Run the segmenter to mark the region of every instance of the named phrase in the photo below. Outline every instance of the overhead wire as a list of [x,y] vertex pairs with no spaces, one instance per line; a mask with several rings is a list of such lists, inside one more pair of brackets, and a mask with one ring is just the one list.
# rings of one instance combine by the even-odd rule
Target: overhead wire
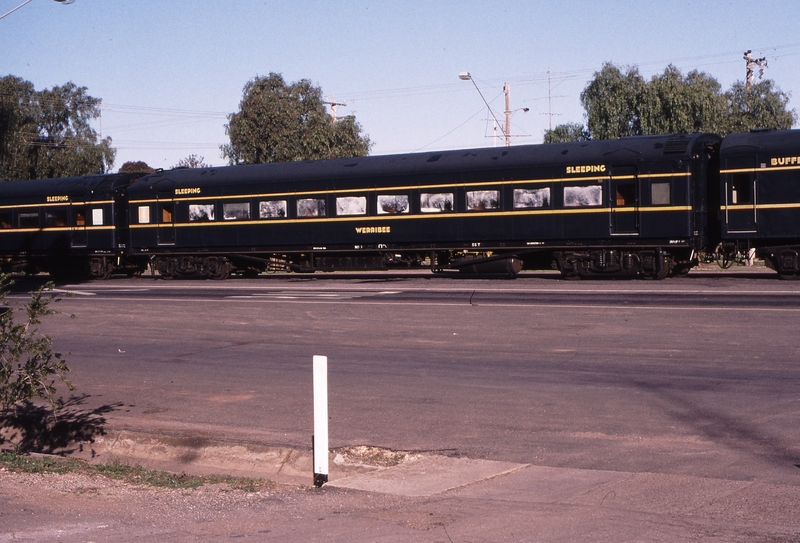
[[[105,104],[101,102],[97,105],[100,111],[156,117],[162,119],[154,122],[144,121],[132,124],[118,126],[111,129],[107,126],[105,132],[124,132],[142,129],[155,129],[203,122],[213,120],[226,120],[231,112],[131,105],[127,104]],[[384,100],[456,92],[469,92],[464,85],[456,82],[438,85],[430,85],[349,92],[336,92],[342,96],[348,96],[350,101]],[[480,80],[481,84],[489,87],[501,85],[507,82],[520,86],[537,85],[547,83],[551,85],[550,90],[568,81],[592,76],[598,70],[594,69],[532,72],[509,77]],[[723,60],[733,55],[738,55],[742,52],[737,50],[684,57],[627,64],[641,69],[656,66],[660,67],[671,64],[679,64],[693,68],[740,63],[741,59]],[[790,51],[800,48],[800,43],[785,44],[757,47],[752,49],[763,55],[775,58],[800,54],[800,51]],[[200,145],[213,145],[185,142],[154,142],[153,145],[163,149],[184,149]],[[421,149],[439,141],[473,119],[478,114],[474,114],[465,121]],[[144,142],[132,140],[115,140],[115,146],[127,142],[143,146]],[[55,102],[62,101],[60,97],[49,98],[39,96],[37,100]],[[10,96],[10,93],[0,93],[0,96]],[[498,97],[494,97],[489,103],[493,103]],[[220,144],[213,144],[217,149]],[[719,62],[708,62],[717,59]]]

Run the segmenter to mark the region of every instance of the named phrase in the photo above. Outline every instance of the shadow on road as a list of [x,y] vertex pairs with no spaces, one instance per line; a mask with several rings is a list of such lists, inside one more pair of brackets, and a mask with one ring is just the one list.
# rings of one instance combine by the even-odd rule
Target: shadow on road
[[95,437],[105,435],[106,415],[120,408],[122,403],[108,404],[92,409],[83,408],[89,395],[71,396],[55,416],[49,406],[42,405],[26,404],[8,412],[0,415],[0,446],[11,445],[20,453],[70,454],[82,449],[84,443],[93,442]]

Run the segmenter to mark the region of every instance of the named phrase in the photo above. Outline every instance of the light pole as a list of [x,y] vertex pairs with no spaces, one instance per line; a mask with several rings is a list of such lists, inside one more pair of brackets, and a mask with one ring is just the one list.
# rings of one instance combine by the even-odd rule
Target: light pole
[[[33,0],[25,0],[24,2],[7,12],[1,15],[0,14],[0,19],[2,19],[21,8]],[[76,0],[54,0],[57,2],[61,3],[65,5],[73,3]]]
[[495,122],[495,126],[501,126],[501,130],[506,141],[506,146],[510,145],[510,140],[508,134],[499,122],[493,111],[480,90],[469,72],[459,72],[459,79],[466,81],[472,81],[476,89],[487,107]]
[[[501,127],[505,141],[505,146],[510,146],[511,142],[511,118],[515,112],[521,110],[527,113],[530,108],[519,108],[515,110],[511,110],[510,105],[510,85],[507,81],[504,85],[505,109],[504,113],[505,117],[504,127]],[[499,125],[497,118],[469,72],[460,72],[458,77],[462,80],[468,80],[473,82],[473,84],[489,110],[495,122],[495,126]]]
[[510,85],[507,81],[504,86],[505,104],[505,138],[506,146],[510,146],[511,142],[511,118],[515,112],[521,110],[526,113],[529,111],[529,108],[519,108],[512,111],[510,108]]

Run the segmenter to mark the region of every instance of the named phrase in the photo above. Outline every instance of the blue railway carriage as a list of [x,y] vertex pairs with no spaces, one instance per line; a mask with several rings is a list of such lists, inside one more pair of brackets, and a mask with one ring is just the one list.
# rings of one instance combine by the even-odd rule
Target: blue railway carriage
[[732,134],[725,138],[720,149],[719,221],[721,228],[721,246],[726,254],[731,255],[756,249],[756,256],[764,259],[766,264],[785,278],[800,278],[800,174],[800,130],[783,130]]
[[231,273],[255,274],[267,269],[301,272],[376,269],[417,266],[437,271],[499,272],[513,274],[523,269],[557,268],[564,274],[577,276],[610,275],[659,277],[684,273],[697,261],[694,255],[708,243],[708,186],[719,182],[714,170],[720,139],[710,133],[679,136],[659,136],[616,140],[408,154],[276,164],[163,171],[143,177],[128,187],[130,230],[129,260],[139,266],[148,261],[164,276],[225,278]]
[[127,239],[127,206],[123,205],[124,189],[137,174],[115,174],[28,181],[15,181],[0,183],[0,268],[4,272],[20,272],[35,273],[46,270],[56,279],[79,277],[107,278],[115,271],[137,271],[123,265]]

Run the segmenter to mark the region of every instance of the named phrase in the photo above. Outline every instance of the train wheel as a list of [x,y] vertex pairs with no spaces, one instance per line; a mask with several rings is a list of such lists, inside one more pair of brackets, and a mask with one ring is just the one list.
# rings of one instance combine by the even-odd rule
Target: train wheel
[[102,280],[108,280],[112,276],[113,270],[113,265],[104,258],[99,258],[97,259],[93,259],[90,263],[90,272],[93,279]]
[[208,271],[208,277],[214,280],[223,280],[228,278],[231,273],[231,265],[227,260],[223,258],[210,257],[206,259],[205,266]]
[[671,275],[675,277],[685,277],[689,273],[692,266],[690,265],[676,265],[671,272]]
[[151,267],[157,271],[162,279],[172,279],[176,276],[174,274],[175,264],[174,260],[166,257],[160,256],[154,259],[151,263]]

